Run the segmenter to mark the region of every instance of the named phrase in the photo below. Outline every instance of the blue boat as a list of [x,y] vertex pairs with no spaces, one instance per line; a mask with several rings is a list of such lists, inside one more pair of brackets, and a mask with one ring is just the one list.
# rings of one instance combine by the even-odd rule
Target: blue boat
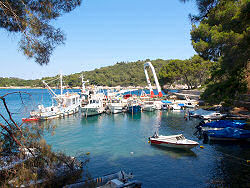
[[204,139],[215,140],[233,141],[250,141],[250,130],[239,129],[237,128],[228,127],[220,130],[209,130],[204,132]]
[[128,108],[128,112],[130,113],[134,113],[132,114],[137,113],[141,112],[141,106],[139,105],[132,105],[134,106],[129,106]]
[[128,101],[128,107],[127,105],[128,109],[128,113],[132,113],[133,114],[141,112],[141,106],[138,100],[139,99],[133,99]]

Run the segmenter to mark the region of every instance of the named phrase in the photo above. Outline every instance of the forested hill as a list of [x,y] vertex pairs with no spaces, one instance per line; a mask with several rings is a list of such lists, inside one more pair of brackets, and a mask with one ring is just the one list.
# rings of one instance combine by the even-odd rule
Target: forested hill
[[[125,86],[146,86],[146,80],[144,72],[144,63],[149,60],[141,61],[140,60],[135,62],[124,62],[116,63],[115,65],[111,66],[104,67],[90,71],[86,71],[69,75],[63,77],[65,84],[71,87],[81,86],[81,80],[80,76],[83,74],[85,80],[89,80],[89,84],[97,85],[112,86],[118,86],[116,85]],[[26,80],[15,78],[0,78],[0,87],[19,86],[44,87],[43,83],[39,79],[35,80]],[[154,67],[157,74],[158,74],[163,65],[164,65],[169,61],[167,60],[156,59],[151,61]],[[53,77],[47,77],[41,79],[48,80],[54,79]],[[49,85],[54,86],[58,85],[58,82],[53,82]],[[150,76],[152,77],[151,71],[148,71]]]

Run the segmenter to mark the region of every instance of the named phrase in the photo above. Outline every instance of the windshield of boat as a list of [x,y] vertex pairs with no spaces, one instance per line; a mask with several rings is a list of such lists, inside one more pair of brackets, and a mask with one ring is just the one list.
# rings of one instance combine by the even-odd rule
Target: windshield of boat
[[90,100],[90,104],[95,103],[99,103],[99,101],[97,100]]
[[184,140],[186,138],[182,135],[178,136],[175,138],[178,140]]

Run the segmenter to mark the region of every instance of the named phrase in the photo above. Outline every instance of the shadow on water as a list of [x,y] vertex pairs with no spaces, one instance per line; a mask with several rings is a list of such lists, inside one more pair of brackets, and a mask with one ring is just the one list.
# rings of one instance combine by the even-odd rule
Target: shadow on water
[[153,147],[157,149],[159,149],[165,152],[163,153],[166,154],[173,158],[189,157],[197,157],[196,153],[191,150],[180,149],[176,148],[170,148],[162,146],[154,145],[150,145]]
[[[217,153],[217,161],[214,172],[215,171],[216,172],[213,177],[210,178],[209,184],[214,186],[215,187],[250,187],[250,181],[249,177],[250,171],[250,164],[246,162],[249,158],[250,154],[250,147],[249,142],[232,142],[228,143],[222,142],[214,142],[209,144],[215,147],[215,151],[219,153],[219,158]],[[211,158],[213,157],[212,155]]]
[[87,126],[95,124],[100,124],[104,118],[105,115],[103,114],[99,114],[101,115],[87,116],[89,117],[81,116],[81,125]]
[[129,121],[130,120],[135,120],[140,121],[141,120],[141,116],[142,116],[141,112],[133,114],[128,113],[126,114]]

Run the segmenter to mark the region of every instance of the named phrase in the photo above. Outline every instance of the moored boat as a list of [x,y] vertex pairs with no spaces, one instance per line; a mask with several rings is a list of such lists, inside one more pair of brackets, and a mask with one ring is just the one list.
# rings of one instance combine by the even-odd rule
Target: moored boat
[[39,117],[30,117],[28,118],[22,118],[23,123],[24,122],[28,122],[39,121]]
[[[60,94],[56,94],[44,80],[43,81],[44,84],[52,95],[52,106],[46,107],[42,105],[38,105],[38,109],[36,110],[31,111],[30,114],[31,118],[45,120],[62,117],[73,114],[78,112],[81,103],[80,99],[80,95],[76,93],[68,93],[70,92],[63,93],[63,87],[62,83],[63,83],[62,79],[62,75],[60,75],[60,90],[61,90]],[[53,99],[54,99],[56,103],[54,106]]]
[[153,136],[149,137],[149,139],[150,143],[155,145],[168,147],[173,148],[186,149],[190,149],[198,145],[199,145],[199,143],[191,140],[186,139],[182,134],[175,135],[171,135],[167,136],[159,135],[155,133]]
[[126,104],[123,100],[118,98],[113,98],[115,99],[111,99],[109,102],[108,107],[110,111],[110,112],[114,114],[123,112],[125,108]]
[[83,181],[69,185],[64,186],[68,188],[88,187],[95,187],[102,188],[100,187],[107,188],[116,188],[120,187],[133,188],[140,188],[142,183],[136,180],[131,180],[133,177],[132,173],[126,173],[123,171],[118,171],[120,172],[105,175],[100,177],[89,180]]
[[214,112],[206,115],[201,115],[201,118],[204,119],[212,119],[213,120],[220,119],[226,116],[226,114],[222,114],[218,112]]
[[88,104],[82,107],[81,110],[83,114],[83,116],[87,117],[88,116],[98,115],[103,113],[105,110],[105,105],[103,101],[105,101],[102,99],[106,99],[105,95],[103,93],[99,93],[95,92],[91,94],[90,95],[88,100]]
[[206,140],[223,141],[250,141],[250,130],[238,129],[239,128],[226,127],[226,128],[219,130],[208,130],[203,132],[204,138]]
[[127,102],[127,107],[128,113],[134,114],[137,113],[141,112],[141,106],[138,100],[136,99],[129,99]]
[[151,112],[155,110],[156,110],[156,108],[154,102],[155,101],[144,101],[142,105],[142,110],[145,111],[151,111]]

